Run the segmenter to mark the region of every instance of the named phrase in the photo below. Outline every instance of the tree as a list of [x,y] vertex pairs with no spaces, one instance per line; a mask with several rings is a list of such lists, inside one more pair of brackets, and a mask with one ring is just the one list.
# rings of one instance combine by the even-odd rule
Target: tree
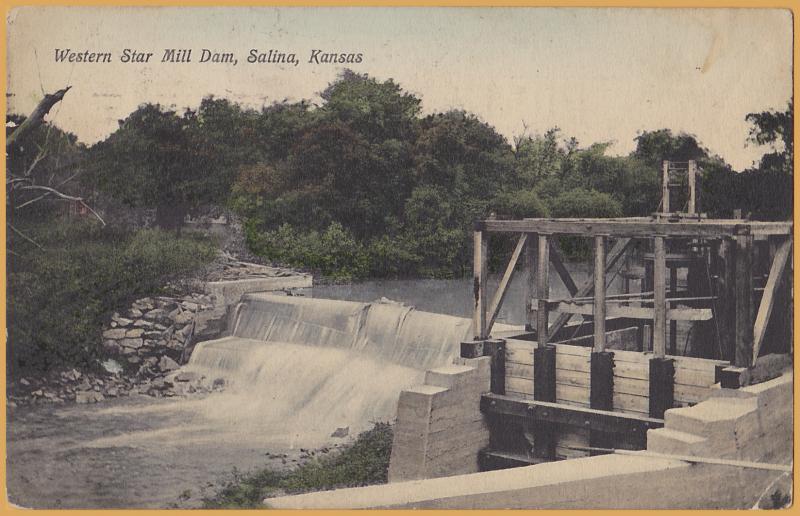
[[749,113],[745,119],[753,125],[750,130],[748,141],[760,145],[769,145],[772,151],[766,154],[761,158],[758,168],[763,171],[770,170],[781,171],[787,174],[792,174],[793,168],[793,100],[789,100],[786,110],[780,112],[773,110],[756,113]]
[[92,178],[101,189],[129,205],[156,208],[156,224],[162,228],[180,231],[185,215],[192,209],[206,203],[222,201],[226,198],[231,181],[231,169],[222,164],[209,135],[202,130],[196,113],[188,110],[182,116],[157,104],[144,104],[119,123],[119,128],[105,140],[95,145],[91,150],[94,163]]

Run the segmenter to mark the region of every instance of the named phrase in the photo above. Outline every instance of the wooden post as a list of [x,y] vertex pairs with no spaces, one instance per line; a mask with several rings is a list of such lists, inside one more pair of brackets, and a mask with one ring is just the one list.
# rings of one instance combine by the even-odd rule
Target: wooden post
[[[677,320],[669,320],[669,354],[673,356],[677,354]],[[677,290],[677,268],[672,265],[669,269],[669,291],[670,295],[667,297],[678,297]]]
[[753,293],[752,284],[752,257],[753,235],[741,235],[735,237],[735,345],[734,366],[748,368],[752,363],[754,337],[753,328],[752,297]]
[[538,238],[529,237],[526,242],[523,258],[524,262],[523,264],[525,272],[525,276],[523,284],[524,299],[526,316],[526,323],[525,327],[526,331],[533,331],[535,327],[534,307],[532,305],[532,298],[538,297],[536,279],[537,266],[536,262]]
[[540,347],[547,345],[549,340],[548,329],[548,312],[547,301],[549,297],[549,235],[545,234],[538,234],[538,250],[537,263],[538,267],[537,276],[537,296],[538,300],[537,317],[537,341]]
[[485,238],[482,231],[474,231],[474,255],[473,270],[474,274],[473,283],[474,299],[473,322],[473,331],[475,340],[482,340],[488,337],[486,332],[487,324],[487,310],[486,285],[488,273],[488,238]]
[[649,362],[649,416],[655,418],[664,419],[664,412],[672,407],[674,403],[674,375],[675,371],[673,359],[661,358],[652,358]]
[[[609,411],[613,411],[613,402],[614,380],[613,372],[614,366],[614,352],[600,351],[593,351],[590,356],[590,408]],[[613,446],[613,436],[605,432],[589,428],[589,441],[591,447],[605,448]]]
[[654,279],[654,312],[653,335],[653,353],[656,358],[663,358],[666,353],[666,315],[667,311],[666,302],[666,257],[664,236],[656,236],[654,239]]
[[722,349],[722,359],[733,362],[735,358],[734,344],[735,340],[735,300],[736,296],[735,283],[735,245],[732,239],[726,238],[721,241],[720,250],[722,254],[721,288],[719,294],[721,298],[719,303],[720,309],[719,319],[720,345]]
[[696,212],[696,160],[689,160],[688,165],[688,181],[689,191],[688,214],[693,216]]
[[599,235],[595,237],[594,248],[594,295],[593,312],[594,334],[594,351],[601,352],[605,350],[606,346],[606,334],[605,330],[606,308],[606,237]]
[[506,371],[505,356],[505,340],[501,339],[492,339],[484,342],[483,351],[484,355],[491,357],[490,364],[490,389],[493,394],[505,395],[506,391],[505,382]]
[[[533,396],[535,400],[556,403],[556,349],[554,345],[539,345],[534,349],[533,364],[533,377],[534,385]],[[553,424],[538,421],[535,425],[533,454],[536,458],[554,459],[555,455],[555,428]]]
[[669,179],[669,161],[663,161],[662,166],[662,213],[670,213],[670,202]]

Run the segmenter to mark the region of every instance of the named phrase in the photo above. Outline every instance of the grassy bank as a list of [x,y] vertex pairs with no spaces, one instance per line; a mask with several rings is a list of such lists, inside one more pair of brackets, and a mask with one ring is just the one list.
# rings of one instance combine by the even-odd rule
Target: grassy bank
[[8,371],[10,375],[43,372],[64,367],[93,368],[102,357],[101,336],[103,325],[114,311],[121,309],[138,297],[157,295],[167,283],[193,274],[215,257],[215,245],[207,239],[188,236],[176,239],[175,234],[153,229],[134,231],[102,226],[92,221],[52,219],[20,225],[19,229],[27,238],[10,233],[10,251],[8,261],[8,320],[9,324]]
[[391,424],[385,423],[376,423],[373,428],[360,434],[353,444],[334,455],[314,459],[296,468],[286,472],[279,472],[272,469],[265,469],[247,474],[233,473],[232,477],[213,495],[203,499],[205,508],[254,508],[263,507],[262,502],[265,498],[289,494],[386,483],[393,435]]

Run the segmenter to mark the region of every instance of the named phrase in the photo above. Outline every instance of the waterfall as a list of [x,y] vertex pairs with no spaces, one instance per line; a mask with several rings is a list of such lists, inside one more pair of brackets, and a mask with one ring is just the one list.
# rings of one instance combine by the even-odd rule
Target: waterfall
[[291,436],[293,440],[304,443],[324,441],[338,427],[350,427],[351,433],[367,427],[373,422],[394,419],[399,391],[423,382],[425,370],[449,363],[458,352],[460,342],[469,336],[470,323],[468,319],[424,312],[396,303],[363,303],[260,294],[245,295],[236,313],[233,336],[197,344],[186,370],[198,372],[210,379],[223,378],[227,384],[225,392],[208,398],[202,409],[204,416],[241,429]]

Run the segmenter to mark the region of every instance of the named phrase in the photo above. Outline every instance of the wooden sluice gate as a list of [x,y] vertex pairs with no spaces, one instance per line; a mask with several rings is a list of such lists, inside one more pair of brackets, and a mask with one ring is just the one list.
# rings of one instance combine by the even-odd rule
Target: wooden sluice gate
[[[598,219],[560,219],[484,220],[476,222],[474,236],[474,340],[462,343],[462,358],[491,356],[491,392],[482,396],[481,407],[491,432],[489,447],[480,454],[481,469],[494,469],[597,454],[591,448],[637,449],[646,449],[648,429],[662,427],[666,409],[696,404],[710,396],[711,389],[739,387],[774,376],[769,368],[791,361],[791,280],[792,222],[755,222],[744,219],[709,219],[695,212],[694,167],[690,162],[689,212],[669,212],[670,165],[665,161],[662,212],[649,217]],[[491,333],[508,288],[518,269],[524,280],[527,318],[526,331]],[[577,285],[566,268],[558,243],[559,236],[591,239],[593,246],[593,275],[584,285]],[[490,298],[487,289],[489,238],[490,234],[518,234],[517,242],[497,289]],[[551,265],[571,296],[564,299],[552,299],[548,290]],[[622,277],[622,293],[609,294],[609,285],[618,276]],[[585,319],[579,323],[568,324],[575,315]]]

